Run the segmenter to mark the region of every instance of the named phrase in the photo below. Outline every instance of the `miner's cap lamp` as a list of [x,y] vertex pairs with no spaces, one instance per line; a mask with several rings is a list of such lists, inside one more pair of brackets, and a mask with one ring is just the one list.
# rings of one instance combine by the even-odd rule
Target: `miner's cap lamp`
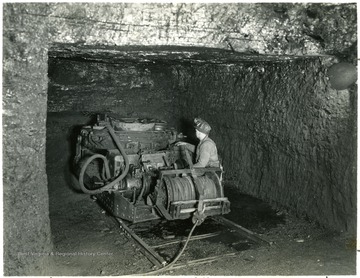
[[210,133],[211,129],[210,125],[204,120],[200,118],[195,118],[194,121],[194,125],[195,129],[203,133],[208,135]]

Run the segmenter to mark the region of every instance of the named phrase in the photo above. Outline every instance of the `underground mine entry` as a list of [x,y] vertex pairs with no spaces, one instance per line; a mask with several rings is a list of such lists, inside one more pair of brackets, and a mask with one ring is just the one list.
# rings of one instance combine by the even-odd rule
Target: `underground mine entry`
[[[345,119],[351,111],[346,110],[347,97],[333,95],[337,103],[325,103],[322,87],[326,86],[328,57],[300,57],[242,54],[216,49],[169,47],[138,47],[126,48],[88,47],[76,45],[55,45],[49,52],[49,70],[47,130],[47,166],[51,228],[57,264],[69,267],[58,272],[64,275],[108,275],[142,273],[157,273],[162,270],[181,275],[195,272],[185,272],[188,267],[198,268],[198,274],[206,274],[203,264],[236,260],[241,252],[272,251],[280,237],[293,236],[297,244],[313,238],[329,238],[338,227],[352,227],[348,219],[335,216],[350,209],[344,207],[330,216],[310,196],[317,190],[322,190],[325,199],[333,194],[321,184],[332,183],[340,178],[334,173],[325,180],[318,173],[328,171],[324,162],[333,154],[330,148],[333,138],[322,139],[322,129],[330,128],[336,133],[343,131],[337,122],[323,122],[331,113]],[[197,117],[205,118],[213,128],[209,136],[216,142],[223,168],[192,169],[192,160],[187,152],[173,144],[180,140],[197,144],[192,120]],[[354,268],[353,252],[345,254],[350,270]],[[230,265],[226,268],[229,275],[240,274],[240,269]],[[343,133],[342,144],[335,148],[335,153],[352,139]],[[216,272],[216,263],[210,274],[224,274]],[[245,261],[254,261],[250,252]],[[199,194],[199,188],[206,189],[204,194]],[[300,253],[309,251],[302,246]],[[117,267],[110,266],[115,259]],[[306,153],[310,148],[315,153]],[[319,138],[322,145],[317,148]]]
[[[163,275],[352,275],[356,274],[357,164],[357,85],[354,79],[357,61],[357,3],[116,3],[112,2],[66,3],[61,2],[27,3],[3,3],[3,158],[4,274],[10,276],[38,275],[101,276],[149,273],[154,270]],[[110,141],[109,128],[97,124],[97,117],[127,124],[154,124],[153,130],[141,131],[132,143],[152,144],[145,154],[150,158],[129,167],[131,176],[117,185],[118,189],[106,196],[120,195],[120,190],[135,188],[133,193],[119,197],[127,209],[118,211],[129,216],[131,201],[149,213],[142,222],[114,218],[101,197],[85,193],[72,185],[79,177],[75,166],[87,161],[76,157],[78,136],[92,128]],[[182,139],[197,144],[193,122],[196,116],[206,120],[212,128],[209,136],[216,143],[224,171],[206,172],[205,177],[184,165],[180,166],[171,159],[165,167],[161,152],[170,155],[182,153],[173,143],[159,149],[154,144],[166,142],[169,130],[188,136]],[[199,214],[206,217],[200,225],[194,226],[192,214],[197,210],[197,194],[185,198],[179,203],[164,190],[183,183],[190,192],[197,188],[193,178],[206,182],[212,190],[216,216],[201,210]],[[101,152],[109,163],[110,175],[101,172],[99,179],[87,174],[104,160],[96,158],[84,174],[84,182],[91,189],[90,179],[98,188],[112,183],[115,163],[123,163],[118,148],[109,147]],[[171,210],[174,206],[188,212],[185,219],[179,219]],[[182,176],[166,176],[159,188],[155,186],[165,170]],[[131,133],[111,126],[127,149],[123,135]],[[162,194],[163,214],[152,203],[158,201],[156,194]],[[145,171],[142,164],[159,162],[159,166]],[[136,160],[139,154],[129,152],[129,156]],[[79,147],[87,152],[91,145]],[[175,220],[166,220],[166,212]],[[91,138],[95,143],[103,138]]]

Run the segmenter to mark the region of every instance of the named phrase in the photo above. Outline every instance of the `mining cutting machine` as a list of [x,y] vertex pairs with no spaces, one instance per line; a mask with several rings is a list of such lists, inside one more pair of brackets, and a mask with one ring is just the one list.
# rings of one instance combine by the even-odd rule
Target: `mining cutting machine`
[[97,114],[95,124],[82,126],[77,139],[73,174],[77,185],[84,193],[93,195],[105,209],[114,216],[134,223],[164,218],[168,220],[185,219],[192,218],[193,222],[201,223],[207,216],[222,215],[230,212],[230,202],[224,195],[222,176],[223,172],[222,168],[193,168],[191,154],[181,147],[174,144],[183,138],[182,134],[177,132],[174,128],[168,128],[166,122],[152,119],[124,118],[115,117],[104,114]]

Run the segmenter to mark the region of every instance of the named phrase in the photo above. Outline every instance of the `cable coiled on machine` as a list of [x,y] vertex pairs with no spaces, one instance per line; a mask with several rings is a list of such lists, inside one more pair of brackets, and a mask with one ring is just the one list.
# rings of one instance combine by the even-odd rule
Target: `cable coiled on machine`
[[125,167],[125,168],[121,175],[119,176],[108,184],[98,189],[90,190],[85,187],[84,182],[84,175],[86,170],[88,166],[93,160],[97,158],[101,158],[104,162],[105,169],[105,173],[106,177],[110,177],[110,172],[108,164],[106,157],[100,154],[95,154],[88,158],[85,162],[81,169],[79,176],[79,185],[82,191],[87,194],[97,194],[102,192],[107,191],[112,188],[115,184],[122,180],[127,174],[129,170],[129,160],[125,152],[125,150],[119,141],[113,129],[110,125],[107,125],[106,127],[120,152],[124,159]]

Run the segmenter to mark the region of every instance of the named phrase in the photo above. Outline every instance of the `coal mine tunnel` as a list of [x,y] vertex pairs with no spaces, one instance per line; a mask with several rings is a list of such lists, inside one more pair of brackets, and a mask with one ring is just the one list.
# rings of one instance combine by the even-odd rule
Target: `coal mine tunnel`
[[[356,4],[229,3],[219,4],[142,3],[9,3],[4,5],[4,81],[3,85],[4,197],[4,275],[54,275],[69,276],[160,275],[352,275],[356,274],[357,196],[356,178],[357,128],[357,61]],[[216,144],[220,165],[202,168],[193,168],[194,158],[178,142],[197,145],[194,119],[204,119],[212,127],[209,136]]]

